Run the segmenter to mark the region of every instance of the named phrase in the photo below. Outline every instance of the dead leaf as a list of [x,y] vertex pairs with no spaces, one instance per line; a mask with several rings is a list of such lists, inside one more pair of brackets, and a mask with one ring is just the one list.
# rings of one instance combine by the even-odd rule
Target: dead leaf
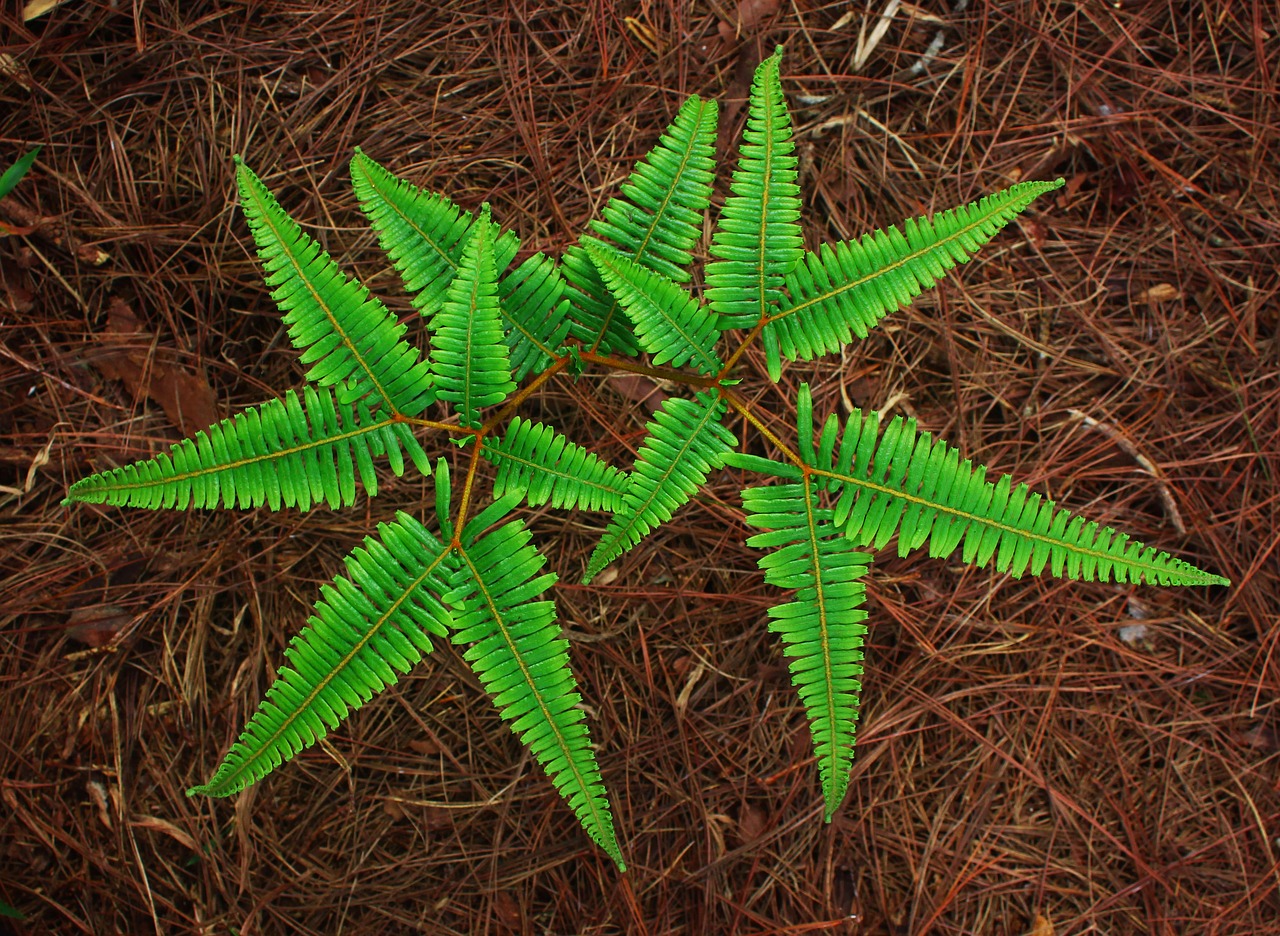
[[1032,244],[1038,249],[1043,248],[1047,238],[1047,231],[1043,224],[1029,217],[1020,219],[1020,224]]
[[1053,925],[1047,917],[1038,914],[1033,922],[1032,927],[1027,936],[1054,936],[1055,933]]
[[133,616],[123,608],[115,605],[97,605],[89,607],[74,609],[66,621],[67,637],[94,648],[99,648],[111,643]]
[[521,930],[523,921],[523,915],[518,902],[509,890],[498,890],[494,896],[494,912],[501,925],[513,930]]
[[131,820],[129,824],[135,828],[141,828],[159,832],[168,836],[190,851],[195,852],[199,850],[196,842],[192,836],[168,821],[157,817],[142,816]]
[[1160,283],[1145,290],[1138,296],[1138,301],[1143,302],[1159,303],[1177,299],[1181,297],[1181,292],[1171,283]]
[[764,809],[756,805],[747,805],[742,811],[739,821],[739,832],[743,843],[751,843],[760,837],[767,830],[768,822],[768,815]]
[[614,389],[627,399],[645,404],[651,412],[656,412],[669,396],[649,378],[641,375],[629,374],[624,374],[609,379],[608,386]]
[[440,745],[432,739],[428,738],[422,738],[418,739],[410,739],[409,744],[410,748],[416,753],[423,756],[430,756],[437,755],[441,753]]
[[70,1],[68,0],[28,0],[23,9],[23,16],[24,22],[28,22],[45,14]]
[[217,422],[218,416],[215,393],[206,380],[171,362],[177,355],[169,349],[159,348],[152,354],[153,338],[144,330],[128,304],[118,297],[113,297],[102,342],[112,349],[94,359],[95,366],[105,378],[122,380],[136,399],[146,396],[159,404],[174,425],[187,435]]

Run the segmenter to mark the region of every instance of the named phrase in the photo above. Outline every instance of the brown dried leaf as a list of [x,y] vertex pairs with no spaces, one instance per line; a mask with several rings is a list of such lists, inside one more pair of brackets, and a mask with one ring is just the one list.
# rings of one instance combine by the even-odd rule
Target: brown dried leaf
[[641,375],[623,374],[609,380],[608,385],[627,399],[645,404],[651,412],[656,412],[669,396],[654,383],[652,379]]
[[764,834],[768,826],[768,815],[764,809],[754,804],[743,808],[739,821],[739,832],[743,843],[749,843],[754,841]]
[[130,820],[130,825],[135,828],[149,829],[166,835],[173,839],[189,851],[195,852],[199,850],[195,839],[189,834],[168,821],[157,817],[141,816]]
[[110,305],[107,328],[103,334],[104,344],[113,349],[97,357],[94,364],[105,378],[122,380],[136,399],[147,396],[160,405],[172,423],[186,435],[213,424],[218,418],[216,395],[205,379],[165,360],[174,356],[170,350],[157,348],[154,358],[151,353],[152,337],[142,327],[128,304],[118,297],[113,297]]
[[1139,295],[1138,300],[1156,303],[1164,302],[1181,298],[1181,293],[1177,287],[1169,283],[1160,283],[1145,290]]
[[1032,927],[1027,936],[1054,936],[1055,931],[1051,922],[1047,917],[1038,914],[1033,922]]
[[441,754],[441,747],[435,740],[428,738],[419,738],[409,740],[409,747],[416,753],[423,756],[431,756]]
[[509,890],[499,890],[494,896],[494,912],[500,924],[512,930],[521,930],[523,921],[523,916],[520,906],[515,897]]
[[72,639],[98,649],[109,644],[131,619],[131,615],[123,608],[113,605],[96,605],[91,607],[79,608],[72,611],[66,622],[66,633]]

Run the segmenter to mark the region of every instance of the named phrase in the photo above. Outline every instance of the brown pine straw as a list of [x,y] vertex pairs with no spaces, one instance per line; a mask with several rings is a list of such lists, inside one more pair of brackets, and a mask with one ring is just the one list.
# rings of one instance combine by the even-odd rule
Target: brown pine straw
[[[27,918],[0,923],[10,933],[455,933],[1260,934],[1280,932],[1280,652],[1277,646],[1280,413],[1277,346],[1280,12],[1269,3],[902,4],[868,52],[883,5],[742,3],[122,3],[87,0],[23,23],[10,3],[0,15],[0,164],[39,142],[45,152],[0,215],[38,230],[0,243],[0,898]],[[781,596],[763,584],[737,506],[744,477],[729,470],[597,586],[576,585],[603,517],[532,510],[531,523],[561,582],[556,591],[631,871],[621,880],[496,714],[456,652],[449,647],[276,775],[232,801],[187,800],[182,790],[206,778],[261,696],[321,585],[376,522],[430,502],[430,482],[387,479],[383,495],[347,512],[162,512],[58,506],[67,484],[95,470],[150,455],[180,436],[161,404],[99,371],[112,301],[125,301],[142,326],[125,347],[148,367],[179,367],[209,382],[223,413],[299,385],[301,372],[266,293],[232,194],[231,154],[240,153],[333,253],[410,319],[410,305],[355,207],[345,166],[354,146],[471,209],[485,200],[531,251],[558,252],[577,237],[691,92],[722,100],[726,152],[740,130],[750,69],[778,42],[800,148],[809,242],[845,237],[1031,178],[1069,179],[964,269],[840,358],[789,366],[776,389],[749,356],[742,390],[764,400],[785,437],[796,386],[808,380],[822,412],[885,406],[1077,510],[1234,580],[1231,589],[1163,589],[1009,578],[921,556],[877,562],[857,761],[846,806],[825,826],[805,720],[764,614]],[[628,466],[649,412],[645,390],[591,373],[577,383],[557,377],[525,411]],[[942,48],[915,71],[941,28]]]

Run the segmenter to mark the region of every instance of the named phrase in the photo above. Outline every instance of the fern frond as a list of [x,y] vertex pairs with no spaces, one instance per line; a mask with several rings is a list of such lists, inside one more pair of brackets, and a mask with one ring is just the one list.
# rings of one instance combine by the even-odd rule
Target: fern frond
[[[612,198],[603,212],[603,218],[592,222],[594,232],[612,241],[628,258],[679,283],[690,280],[691,251],[701,239],[703,216],[712,192],[718,110],[716,103],[693,96],[687,100],[653,149],[638,165],[621,189],[621,197]],[[569,247],[561,262],[570,287],[572,332],[587,348],[633,354],[638,349],[620,315],[620,309],[582,246]]]
[[[463,210],[443,196],[427,192],[398,177],[357,149],[350,166],[354,189],[361,208],[377,233],[381,246],[392,260],[408,291],[413,294],[413,304],[424,316],[431,317],[439,307],[462,259],[463,248],[476,220],[473,214]],[[510,231],[499,234],[493,243],[494,265],[499,274],[507,268],[517,253],[520,240]]]
[[716,314],[703,306],[681,286],[658,273],[649,270],[617,251],[589,238],[583,238],[583,244],[608,288],[635,326],[635,335],[641,347],[650,354],[652,364],[680,367],[692,360],[695,368],[703,375],[716,375],[723,366],[713,348],[720,332]]
[[506,333],[513,378],[518,382],[534,370],[542,371],[548,368],[564,343],[570,329],[568,314],[570,302],[563,298],[566,284],[556,262],[538,252],[499,280],[499,302]]
[[412,517],[400,511],[395,522],[378,524],[379,538],[368,537],[345,560],[348,577],[336,576],[332,586],[323,586],[314,614],[285,651],[286,660],[258,709],[209,781],[187,791],[188,795],[228,796],[250,785],[331,731],[346,717],[399,678],[432,649],[431,636],[447,637],[450,615],[437,596],[446,590],[445,569],[448,548]]
[[590,557],[583,583],[587,583],[610,563],[671,517],[705,482],[709,471],[723,466],[725,455],[738,444],[734,435],[719,422],[727,406],[713,390],[697,394],[696,402],[673,397],[666,400],[646,427],[648,435],[640,449],[624,493],[622,507],[616,511],[602,539]]
[[1035,181],[1019,183],[974,203],[927,217],[904,221],[905,236],[894,226],[833,245],[823,245],[817,253],[810,253],[785,277],[790,300],[771,316],[762,334],[769,359],[809,360],[841,349],[854,335],[862,339],[886,314],[906,305],[958,264],[967,262],[979,249],[1037,197],[1064,184],[1062,178],[1052,182]]
[[866,612],[861,609],[866,591],[861,581],[873,557],[854,551],[832,522],[832,510],[819,507],[812,483],[806,479],[796,483],[743,490],[743,500],[748,524],[771,531],[749,537],[748,546],[776,550],[758,560],[768,583],[797,591],[792,601],[769,609],[770,630],[782,636],[794,683],[807,709],[822,784],[828,822],[844,798],[851,769],[860,692]]
[[882,430],[878,415],[854,409],[840,438],[838,421],[832,415],[817,442],[812,440],[811,404],[807,385],[802,385],[798,407],[801,431],[800,454],[824,486],[838,494],[832,520],[853,543],[881,549],[896,532],[901,556],[928,542],[931,557],[946,557],[962,544],[962,561],[982,568],[994,560],[995,569],[1018,578],[1028,571],[1039,576],[1047,566],[1053,576],[1074,579],[1179,585],[1230,584],[1226,578],[1202,571],[1190,564],[1073,514],[1004,475],[996,483],[986,482],[986,469],[961,460],[956,450],[924,433],[917,434],[915,421],[896,417]]
[[590,837],[625,871],[625,865],[616,839],[609,802],[591,744],[579,693],[569,662],[568,645],[556,624],[554,603],[537,599],[557,580],[555,574],[538,574],[546,561],[529,542],[531,536],[521,521],[512,520],[483,536],[478,535],[497,517],[487,510],[468,523],[445,601],[457,609],[452,640],[459,644],[474,644],[463,653],[515,733],[539,761]]
[[72,485],[65,500],[151,508],[271,507],[296,507],[304,511],[323,501],[333,508],[355,503],[357,476],[371,497],[378,493],[373,458],[386,454],[397,477],[403,473],[405,451],[423,474],[430,474],[430,461],[407,425],[382,412],[373,415],[366,404],[336,403],[332,389],[305,387],[302,403],[292,390],[281,400],[273,400],[245,410],[173,445],[167,454],[90,476]]
[[626,475],[546,425],[529,422],[517,416],[511,423],[504,437],[499,440],[488,438],[483,441],[483,454],[499,468],[494,483],[494,497],[501,497],[508,492],[520,490],[531,507],[549,502],[554,507],[614,511],[622,507]]
[[502,328],[492,251],[489,213],[486,205],[466,244],[458,271],[448,287],[444,304],[430,322],[433,336],[430,364],[436,378],[438,398],[453,402],[464,426],[480,426],[478,410],[499,403],[515,388]]
[[[724,328],[754,328],[785,300],[782,290],[785,274],[789,273],[803,254],[797,165],[789,118],[779,76],[781,48],[757,67],[750,92],[749,110],[739,162],[732,176],[731,195],[727,198],[709,252],[718,259],[706,266],[706,299],[719,314]],[[770,359],[770,374],[775,364]]]
[[339,386],[339,399],[347,402],[372,393],[390,413],[408,416],[420,414],[434,399],[429,369],[412,346],[401,339],[406,329],[362,284],[344,275],[330,257],[281,207],[260,179],[236,156],[236,174],[244,212],[267,273],[266,282],[283,313],[291,343],[302,352],[301,362],[310,365],[305,376],[320,386]]

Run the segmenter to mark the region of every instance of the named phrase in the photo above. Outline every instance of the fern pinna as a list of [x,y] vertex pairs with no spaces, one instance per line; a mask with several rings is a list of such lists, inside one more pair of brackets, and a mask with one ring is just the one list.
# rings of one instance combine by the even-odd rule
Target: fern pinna
[[[920,548],[1006,573],[1179,585],[1227,584],[1227,580],[1080,518],[1005,476],[995,481],[909,420],[860,413],[815,425],[808,387],[800,387],[794,442],[770,432],[738,385],[744,351],[760,341],[769,377],[777,382],[784,364],[840,351],[972,254],[1056,182],[1024,181],[972,204],[807,253],[802,246],[796,162],[779,72],[781,52],[761,63],[751,88],[744,143],[710,246],[703,293],[690,290],[693,262],[713,189],[716,103],[691,97],[657,145],[560,264],[538,253],[513,268],[519,240],[493,223],[487,205],[475,215],[394,176],[358,150],[351,166],[357,197],[423,317],[431,349],[424,355],[405,340],[406,327],[360,284],[344,275],[242,162],[236,169],[243,209],[309,384],[210,427],[149,460],[103,472],[72,485],[67,500],[158,508],[350,506],[359,487],[376,496],[380,462],[400,476],[409,464],[436,480],[433,518],[400,514],[355,548],[288,649],[274,685],[210,779],[189,792],[223,797],[256,782],[412,669],[441,640],[457,642],[502,716],[538,760],[589,836],[624,869],[612,812],[550,593],[555,581],[517,512],[525,505],[603,511],[607,527],[584,569],[587,582],[669,519],[724,465],[775,479],[743,491],[745,518],[767,582],[791,593],[769,612],[809,722],[828,821],[841,804],[850,777],[863,660],[866,576],[873,556],[895,538],[900,555]],[[544,382],[585,368],[622,369],[685,384],[690,397],[670,396],[656,412],[630,471],[621,471],[553,428],[514,415],[519,403]],[[433,468],[422,439],[433,433],[465,447],[466,475],[455,487],[443,458]],[[762,437],[756,455],[725,424],[729,419]],[[491,500],[484,501],[482,464],[495,471]]]

